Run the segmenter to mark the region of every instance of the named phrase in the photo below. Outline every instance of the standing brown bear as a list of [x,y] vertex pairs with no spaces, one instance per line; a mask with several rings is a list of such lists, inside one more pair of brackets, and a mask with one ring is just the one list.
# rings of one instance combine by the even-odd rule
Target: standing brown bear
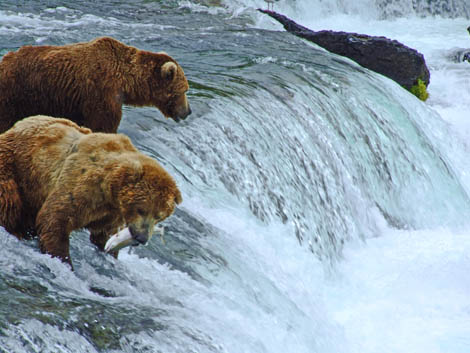
[[69,249],[69,234],[74,230],[84,228],[90,231],[90,240],[103,251],[108,238],[126,225],[137,243],[145,243],[152,235],[154,226],[172,214],[176,205],[182,202],[182,197],[173,178],[153,159],[139,152],[125,135],[119,134],[93,133],[88,128],[81,128],[69,120],[42,116],[22,119],[6,132],[0,135],[0,225],[20,239],[38,235],[42,251],[71,264]]
[[137,106],[155,106],[166,116],[178,121],[187,117],[191,112],[186,96],[189,86],[183,70],[174,59],[164,53],[153,53],[128,46],[110,37],[102,37],[89,42],[60,46],[24,46],[17,51],[7,53],[0,62],[0,133],[5,132],[17,121],[23,118],[39,114],[67,118],[96,132],[116,132],[122,116],[122,104]]

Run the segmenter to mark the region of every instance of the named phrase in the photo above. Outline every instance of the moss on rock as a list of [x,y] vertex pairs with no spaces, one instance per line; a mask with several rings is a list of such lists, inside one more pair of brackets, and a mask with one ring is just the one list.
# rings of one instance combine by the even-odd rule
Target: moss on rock
[[411,87],[410,92],[412,93],[421,100],[424,101],[428,100],[429,94],[427,91],[427,88],[424,82],[420,79],[418,79],[416,84],[415,85]]

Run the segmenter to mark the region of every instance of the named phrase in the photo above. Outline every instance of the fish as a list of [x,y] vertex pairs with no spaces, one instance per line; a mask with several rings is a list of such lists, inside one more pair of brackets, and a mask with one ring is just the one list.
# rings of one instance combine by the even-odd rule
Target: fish
[[[133,238],[131,233],[128,227],[126,227],[110,237],[106,243],[104,249],[105,253],[113,252],[129,246],[136,246],[140,244],[137,240]],[[155,228],[155,232],[160,234],[161,240],[163,244],[165,244],[164,237],[163,239],[164,233],[164,226],[158,226]]]

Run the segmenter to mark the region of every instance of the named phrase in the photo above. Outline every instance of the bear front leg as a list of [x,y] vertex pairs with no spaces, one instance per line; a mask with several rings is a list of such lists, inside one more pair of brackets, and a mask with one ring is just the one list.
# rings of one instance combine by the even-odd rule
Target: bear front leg
[[60,230],[53,230],[54,228],[43,232],[39,233],[39,240],[41,252],[45,253],[58,258],[63,262],[69,264],[72,270],[73,270],[72,262],[70,257],[69,246],[69,238],[67,234],[60,233]]
[[21,232],[20,222],[22,213],[23,206],[18,184],[15,180],[15,169],[14,154],[8,146],[7,142],[0,138],[0,226],[3,226],[10,233],[21,239],[26,235]]
[[122,101],[119,94],[115,94],[97,101],[97,100],[90,101],[84,105],[82,114],[83,116],[83,125],[89,128],[94,132],[116,133],[122,117]]
[[7,231],[15,236],[20,239],[24,238],[27,235],[18,230],[18,224],[20,220],[22,211],[22,201],[19,192],[17,183],[12,179],[6,180],[0,180],[0,226],[3,226]]
[[64,263],[68,263],[73,270],[69,249],[69,235],[73,227],[69,215],[74,214],[65,209],[60,207],[60,202],[55,202],[49,198],[43,205],[36,218],[36,227],[39,238],[41,252],[45,253],[58,258]]

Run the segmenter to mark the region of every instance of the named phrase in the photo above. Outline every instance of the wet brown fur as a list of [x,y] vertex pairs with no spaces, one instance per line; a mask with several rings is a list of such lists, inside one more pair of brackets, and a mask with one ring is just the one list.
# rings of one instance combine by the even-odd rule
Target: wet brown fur
[[7,231],[21,239],[38,234],[42,251],[71,264],[69,249],[69,234],[74,230],[85,228],[91,231],[90,240],[102,250],[109,236],[117,232],[120,227],[131,226],[141,232],[152,232],[154,225],[172,214],[176,205],[182,201],[181,195],[173,178],[153,159],[139,152],[125,135],[117,134],[93,133],[88,129],[80,127],[68,120],[43,116],[36,116],[20,121],[11,129],[0,135],[0,223]]
[[155,106],[167,117],[171,117],[176,120],[183,119],[190,114],[190,108],[185,94],[189,86],[183,71],[173,58],[164,53],[155,53],[141,50],[124,44],[110,37],[102,37],[89,42],[58,46],[23,46],[18,51],[7,53],[0,62],[0,133],[4,132],[20,119],[38,114],[67,118],[96,132],[116,132],[122,116],[122,104],[137,106]]

